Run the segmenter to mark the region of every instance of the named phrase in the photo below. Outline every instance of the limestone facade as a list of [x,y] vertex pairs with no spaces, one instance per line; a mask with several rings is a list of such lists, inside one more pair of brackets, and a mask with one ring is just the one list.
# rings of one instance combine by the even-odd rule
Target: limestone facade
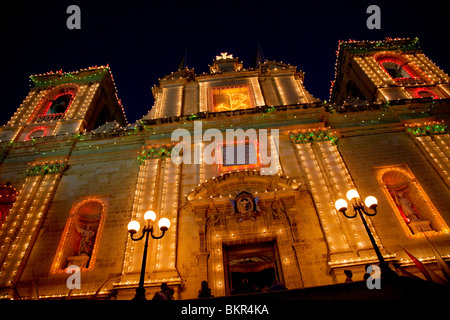
[[[277,279],[291,289],[341,283],[345,280],[344,270],[352,270],[354,281],[362,280],[365,265],[379,263],[360,218],[348,219],[333,206],[350,189],[357,189],[362,198],[373,194],[378,200],[377,215],[365,218],[385,259],[399,275],[403,270],[422,276],[402,248],[407,250],[439,274],[438,266],[430,245],[430,240],[446,260],[450,259],[450,138],[446,128],[449,120],[450,78],[422,53],[415,39],[389,39],[381,42],[342,42],[339,46],[336,76],[329,104],[313,97],[303,86],[304,74],[289,64],[265,61],[256,69],[244,69],[242,62],[228,54],[217,56],[208,74],[196,75],[193,69],[182,69],[163,78],[153,89],[155,104],[148,114],[135,123],[128,124],[115,89],[110,67],[95,67],[71,73],[53,73],[31,76],[33,87],[10,121],[0,129],[1,228],[0,233],[0,297],[31,299],[97,298],[108,299],[132,299],[138,284],[145,241],[132,241],[127,230],[128,223],[135,219],[144,225],[143,214],[149,209],[172,222],[163,239],[150,241],[146,266],[145,285],[148,300],[164,281],[173,288],[175,299],[196,298],[202,281],[207,280],[214,296],[230,295],[244,275],[260,281]],[[256,160],[229,166],[224,159],[224,149],[245,146],[249,157],[254,155]],[[210,129],[225,134],[230,129],[242,129],[248,134],[243,141],[213,141],[204,138]],[[191,158],[177,152],[178,140],[172,141],[172,135],[179,128],[190,134]],[[81,288],[71,290],[67,283],[69,265],[79,265]],[[264,141],[276,166],[269,174],[262,173],[269,165],[263,161],[262,149]],[[214,158],[226,163],[195,162],[203,151],[214,149]],[[253,129],[256,133],[267,132],[267,142],[249,135]],[[397,75],[393,73],[395,65],[405,69]]]

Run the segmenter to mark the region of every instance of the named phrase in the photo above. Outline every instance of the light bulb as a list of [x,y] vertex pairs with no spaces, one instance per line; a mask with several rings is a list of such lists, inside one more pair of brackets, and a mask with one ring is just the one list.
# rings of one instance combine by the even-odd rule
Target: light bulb
[[161,218],[158,223],[158,225],[161,231],[167,231],[169,229],[170,225],[170,220],[166,218]]
[[338,211],[343,212],[347,210],[347,203],[344,199],[340,199],[336,201],[335,206],[335,207]]
[[149,221],[147,220],[155,221],[156,219],[156,213],[154,211],[148,210],[150,211],[145,212],[144,216],[144,220]]
[[353,189],[352,189],[348,191],[346,195],[347,199],[350,201],[355,198],[359,198],[359,195],[357,191]]
[[128,225],[128,231],[132,234],[137,233],[139,231],[140,227],[140,225],[138,221],[130,221]]
[[365,199],[365,203],[367,207],[373,209],[377,207],[377,199],[373,196],[369,196]]

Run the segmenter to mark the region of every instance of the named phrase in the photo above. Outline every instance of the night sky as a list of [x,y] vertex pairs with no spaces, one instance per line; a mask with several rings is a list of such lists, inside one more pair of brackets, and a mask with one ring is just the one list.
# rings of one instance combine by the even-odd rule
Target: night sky
[[[2,7],[0,20],[1,48],[0,66],[2,74],[0,78],[1,106],[1,125],[5,124],[29,92],[29,75],[60,70],[70,72],[96,65],[109,65],[113,74],[119,97],[122,101],[128,121],[132,123],[147,113],[153,105],[151,87],[158,83],[158,79],[176,70],[182,57],[187,49],[187,66],[194,69],[197,74],[209,71],[208,66],[220,52],[228,52],[243,61],[245,68],[253,67],[258,41],[266,59],[290,63],[305,72],[305,86],[310,93],[322,100],[329,100],[330,83],[333,79],[338,40],[382,40],[386,37],[419,37],[420,45],[424,52],[446,72],[450,72],[450,61],[448,57],[449,25],[448,9],[443,6],[446,2],[420,1],[305,1],[244,1],[176,1],[164,0],[143,2],[133,1],[107,2],[59,1],[55,2],[37,1],[31,4],[19,0]],[[366,10],[371,3],[381,7],[381,30],[369,30],[366,26],[367,15]],[[67,15],[66,10],[70,4],[77,4],[81,10],[81,30],[69,30],[66,26]]]

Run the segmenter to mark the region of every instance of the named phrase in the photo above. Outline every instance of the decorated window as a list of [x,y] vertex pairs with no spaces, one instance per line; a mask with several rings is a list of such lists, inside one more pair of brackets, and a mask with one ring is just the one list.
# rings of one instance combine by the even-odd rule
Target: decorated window
[[417,72],[413,69],[408,61],[402,57],[392,56],[381,56],[376,59],[379,65],[388,73],[391,78],[396,80],[401,79],[407,80],[408,79],[416,79],[420,78]]
[[402,165],[383,168],[378,170],[377,175],[379,183],[381,184],[389,199],[391,204],[407,234],[410,235],[418,235],[433,232],[447,232],[448,228],[438,212],[417,180],[406,165]]
[[62,94],[52,101],[46,114],[50,114],[65,113],[73,97],[73,93],[66,93]]
[[98,199],[87,199],[76,204],[72,211],[66,224],[60,244],[53,264],[52,271],[55,272],[63,270],[72,265],[76,265],[82,268],[93,268],[104,217],[105,207],[104,203]]
[[255,168],[260,166],[260,162],[258,149],[258,145],[256,141],[247,140],[242,142],[222,144],[219,149],[218,156],[219,157],[218,161],[220,170],[230,171],[234,170],[250,168]]
[[253,100],[253,95],[251,89],[249,85],[243,85],[241,86],[237,86],[214,88],[211,89],[211,95],[212,111],[215,112],[235,110],[242,109],[252,108],[256,105]]
[[73,86],[67,86],[65,87],[56,89],[51,91],[43,102],[38,109],[37,117],[36,117],[35,121],[39,122],[44,121],[56,120],[64,117],[70,106],[74,98],[77,91],[77,87]]

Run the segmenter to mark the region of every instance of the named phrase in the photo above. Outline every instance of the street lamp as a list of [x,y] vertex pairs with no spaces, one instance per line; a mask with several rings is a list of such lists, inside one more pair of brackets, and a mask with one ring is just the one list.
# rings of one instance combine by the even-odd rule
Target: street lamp
[[146,263],[147,257],[147,253],[149,234],[151,235],[153,239],[161,239],[170,226],[170,220],[166,218],[161,218],[158,223],[158,225],[162,233],[160,236],[155,236],[153,233],[153,223],[156,219],[156,213],[152,211],[147,211],[144,215],[144,219],[148,223],[144,227],[142,231],[142,235],[138,238],[134,238],[134,235],[140,230],[140,225],[138,221],[130,221],[128,225],[128,231],[133,241],[139,241],[145,237],[145,242],[143,256],[140,278],[139,284],[136,290],[136,294],[133,300],[146,300],[145,293],[144,282]]
[[[377,199],[372,196],[368,196],[363,203],[357,191],[351,188],[346,195],[347,199],[351,202],[354,214],[349,216],[346,212],[348,207],[346,200],[342,199],[336,200],[335,207],[338,211],[343,213],[345,217],[350,219],[354,218],[359,214],[377,256],[380,263],[379,265],[382,276],[387,277],[391,277],[397,275],[394,271],[390,269],[389,264],[385,261],[373,236],[363,215],[371,216],[375,216],[377,213]],[[369,213],[369,209],[373,211],[373,213]]]

